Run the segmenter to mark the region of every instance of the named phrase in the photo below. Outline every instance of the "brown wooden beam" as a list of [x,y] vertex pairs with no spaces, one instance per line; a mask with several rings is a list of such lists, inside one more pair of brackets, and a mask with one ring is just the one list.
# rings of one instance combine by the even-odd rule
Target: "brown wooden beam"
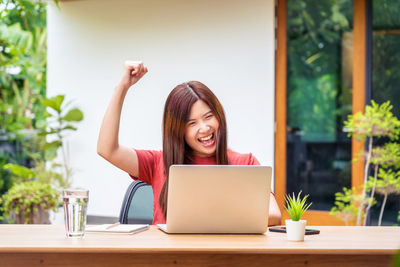
[[375,30],[372,32],[374,36],[375,35],[398,35],[400,34],[400,30],[396,30],[394,29],[392,30]]
[[284,199],[286,191],[286,132],[287,118],[286,111],[287,107],[286,103],[287,99],[287,36],[287,4],[286,0],[279,0],[276,9],[276,41],[275,64],[275,187],[276,199],[280,209],[283,213]]
[[[366,0],[354,0],[353,4],[354,12],[354,31],[353,48],[354,46],[353,55],[353,86],[352,109],[354,114],[365,109],[365,99],[366,77],[366,10]],[[358,187],[363,184],[364,164],[364,160],[360,156],[364,149],[364,142],[360,142],[353,138],[352,141],[352,158],[359,158],[359,161],[352,161],[352,186]]]

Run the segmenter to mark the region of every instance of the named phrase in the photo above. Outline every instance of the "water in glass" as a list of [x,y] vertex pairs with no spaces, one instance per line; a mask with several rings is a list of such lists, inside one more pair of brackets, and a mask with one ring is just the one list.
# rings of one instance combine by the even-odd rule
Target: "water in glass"
[[81,190],[67,189],[69,190],[64,190],[63,195],[64,215],[64,219],[67,237],[74,238],[83,238],[85,231],[86,219],[89,194],[88,190]]

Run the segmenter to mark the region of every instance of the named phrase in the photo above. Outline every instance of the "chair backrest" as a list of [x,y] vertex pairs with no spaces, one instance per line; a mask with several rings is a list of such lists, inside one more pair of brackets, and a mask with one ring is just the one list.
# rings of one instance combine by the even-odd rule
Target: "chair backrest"
[[152,187],[148,184],[141,181],[133,181],[128,188],[125,195],[121,208],[120,212],[119,221],[122,224],[152,224],[153,218],[153,202],[154,200]]

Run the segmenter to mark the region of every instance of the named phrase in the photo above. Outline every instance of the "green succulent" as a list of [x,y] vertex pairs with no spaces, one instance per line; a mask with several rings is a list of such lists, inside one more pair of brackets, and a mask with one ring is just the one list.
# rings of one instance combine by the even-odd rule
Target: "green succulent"
[[296,197],[293,192],[292,196],[288,195],[285,196],[285,208],[293,221],[299,221],[304,213],[308,210],[312,203],[306,203],[306,201],[309,196],[310,195],[307,195],[302,198],[300,197],[301,193],[301,190],[297,196],[298,197]]

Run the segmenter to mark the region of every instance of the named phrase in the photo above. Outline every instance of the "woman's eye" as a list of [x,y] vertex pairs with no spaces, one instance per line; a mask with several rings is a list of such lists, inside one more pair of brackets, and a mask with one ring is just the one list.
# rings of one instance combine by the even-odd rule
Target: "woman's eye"
[[206,119],[210,119],[214,116],[213,115],[210,115],[206,116]]
[[189,126],[194,126],[195,124],[195,122],[191,122],[190,121]]

